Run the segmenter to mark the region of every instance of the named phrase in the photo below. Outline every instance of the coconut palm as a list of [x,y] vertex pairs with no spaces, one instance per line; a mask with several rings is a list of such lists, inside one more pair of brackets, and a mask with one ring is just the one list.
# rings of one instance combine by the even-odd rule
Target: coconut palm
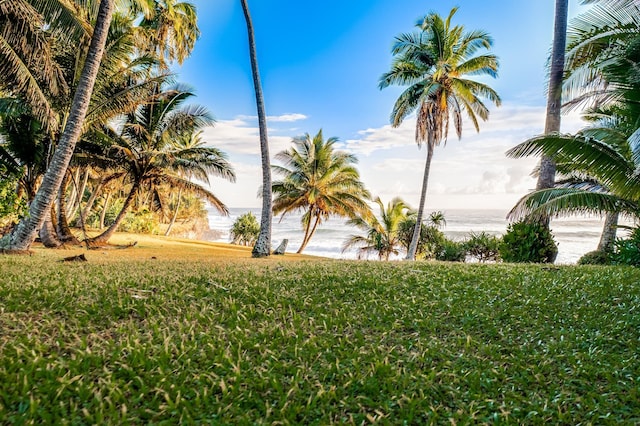
[[271,190],[272,186],[268,140],[266,115],[258,65],[254,30],[247,2],[246,0],[241,0],[241,4],[244,14],[247,27],[249,51],[257,108],[260,139],[260,146],[262,170],[263,179],[262,184],[262,205],[260,227],[260,232],[252,251],[252,257],[265,257],[270,255],[271,251],[272,200],[272,194]]
[[400,228],[402,223],[407,220],[407,215],[410,209],[408,205],[401,199],[396,197],[385,207],[379,196],[373,201],[379,206],[380,212],[380,218],[373,215],[360,216],[349,219],[348,224],[359,228],[366,232],[366,236],[358,235],[352,235],[347,239],[343,245],[343,252],[353,247],[358,247],[358,258],[365,257],[372,253],[377,253],[379,259],[388,261],[391,255],[399,255],[399,249],[402,245],[400,233]]
[[[143,79],[144,69],[148,67],[148,58],[133,57],[135,37],[132,18],[117,15],[112,18],[109,34],[109,42],[105,50],[95,81],[90,103],[82,124],[82,132],[86,137],[88,131],[93,127],[99,126],[125,112],[133,110],[137,104],[146,100],[151,86],[164,76]],[[50,155],[63,128],[56,128],[55,120],[44,124],[34,116],[32,108],[28,108],[17,99],[1,99],[0,105],[19,105],[8,108],[0,107],[4,112],[5,119],[1,125],[11,134],[9,127],[15,127],[16,114],[19,113],[21,122],[30,121],[29,130],[31,134],[39,128],[38,139],[46,143],[45,155],[35,156],[31,155],[41,151],[31,149],[25,138],[18,136],[10,149],[15,161],[25,165],[37,157],[41,163],[27,168],[23,180],[28,179],[30,186],[28,192],[30,200],[34,198],[35,192],[43,174],[49,165]],[[74,89],[79,85],[83,55],[86,50],[82,45],[84,38],[61,37],[57,42],[56,60],[61,64],[61,70],[66,86]],[[59,116],[68,116],[73,99],[66,93],[55,97],[55,113]],[[62,185],[58,193],[57,212],[58,229],[64,230],[66,221],[62,201],[67,185]],[[45,224],[40,229],[50,230],[54,228],[48,222],[57,215],[45,217]],[[64,235],[58,235],[63,241],[72,235],[65,231]],[[28,153],[27,157],[20,155]]]
[[313,138],[308,134],[293,139],[293,147],[277,154],[275,158],[282,162],[283,166],[273,165],[274,172],[283,178],[273,182],[272,191],[274,195],[273,208],[274,214],[284,216],[290,212],[303,211],[302,221],[304,236],[298,253],[302,253],[320,224],[331,216],[335,216],[352,218],[358,215],[366,216],[370,212],[366,201],[370,199],[370,194],[361,182],[358,170],[353,166],[357,161],[356,157],[343,151],[335,151],[334,146],[338,140],[334,137],[324,140],[321,129]]
[[69,114],[64,129],[52,158],[50,166],[44,176],[43,181],[29,209],[29,215],[21,220],[11,234],[9,248],[15,250],[27,250],[35,239],[37,231],[44,222],[56,195],[62,183],[77,142],[80,137],[102,57],[114,8],[113,0],[101,0],[91,42]]
[[[126,172],[131,185],[122,207],[115,220],[103,233],[91,239],[92,242],[106,243],[121,223],[137,195],[145,188],[149,189],[154,193],[160,185],[167,185],[196,194],[204,198],[223,214],[228,214],[228,208],[213,193],[202,186],[192,182],[186,176],[191,176],[209,184],[209,175],[217,176],[235,182],[235,175],[231,166],[226,159],[226,155],[216,148],[194,144],[181,145],[174,142],[179,138],[189,137],[203,127],[214,124],[209,112],[203,107],[195,105],[184,106],[184,103],[194,95],[187,87],[178,85],[164,90],[158,88],[158,93],[154,100],[141,106],[138,110],[128,115],[120,137],[113,135],[114,143],[107,157],[111,158],[114,165],[123,168]],[[160,198],[154,194],[155,199]]]
[[394,58],[391,69],[380,78],[379,87],[383,88],[393,85],[408,86],[396,101],[391,114],[391,122],[394,127],[398,126],[412,113],[417,112],[415,140],[419,146],[426,142],[427,153],[417,221],[407,259],[414,260],[423,216],[430,168],[435,147],[447,139],[449,127],[453,126],[457,136],[461,138],[463,117],[464,113],[478,131],[478,121],[488,119],[489,111],[481,98],[485,98],[500,106],[500,98],[494,90],[485,84],[468,78],[468,76],[485,75],[495,77],[499,66],[497,57],[490,53],[478,54],[478,50],[491,48],[492,40],[488,33],[478,30],[466,32],[463,26],[453,26],[451,22],[458,9],[453,7],[446,20],[433,12],[416,23],[417,31],[397,36],[392,51]]

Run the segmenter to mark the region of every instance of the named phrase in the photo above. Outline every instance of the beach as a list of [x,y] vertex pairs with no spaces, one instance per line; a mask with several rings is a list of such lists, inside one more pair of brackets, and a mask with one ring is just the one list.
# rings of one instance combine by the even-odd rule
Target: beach
[[[575,264],[583,254],[596,249],[603,226],[603,219],[596,217],[573,217],[554,219],[551,224],[552,231],[558,246],[559,252],[555,264]],[[465,239],[472,232],[478,233],[484,231],[493,235],[501,235],[505,233],[509,222],[506,218],[508,211],[504,210],[478,209],[451,209],[442,211],[447,221],[443,231],[448,238],[459,241]],[[358,257],[356,250],[342,251],[342,245],[349,235],[362,233],[359,229],[346,224],[346,220],[339,218],[331,218],[320,225],[304,252],[306,254],[339,259],[354,259]],[[295,252],[301,243],[303,234],[300,222],[300,214],[292,214],[282,218],[278,216],[273,219],[272,244],[275,248],[284,238],[289,240],[287,252]],[[222,242],[230,242],[229,230],[237,217],[251,211],[259,221],[260,209],[240,208],[231,208],[229,216],[225,217],[213,210],[209,210],[209,225],[216,237],[211,241]],[[617,236],[624,236],[625,232],[621,230]]]

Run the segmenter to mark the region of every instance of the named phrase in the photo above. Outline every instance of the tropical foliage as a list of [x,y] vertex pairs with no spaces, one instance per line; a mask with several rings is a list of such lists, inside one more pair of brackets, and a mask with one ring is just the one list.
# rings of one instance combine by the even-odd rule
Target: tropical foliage
[[292,139],[293,147],[277,154],[275,158],[283,164],[273,166],[274,173],[282,178],[273,182],[272,190],[274,195],[273,206],[274,214],[283,216],[291,212],[300,211],[304,212],[302,219],[304,234],[298,253],[302,253],[320,224],[331,216],[354,218],[358,216],[366,220],[370,216],[368,202],[370,195],[361,181],[359,173],[354,164],[358,161],[354,155],[333,148],[338,139],[334,137],[325,140],[321,129],[313,138],[308,134]]
[[374,201],[379,206],[379,217],[369,214],[352,218],[348,223],[366,232],[365,235],[352,235],[343,243],[343,252],[351,248],[357,248],[359,258],[367,257],[371,254],[376,253],[379,259],[388,261],[391,257],[399,255],[402,244],[400,231],[402,223],[407,220],[407,216],[410,210],[409,206],[400,198],[395,198],[385,206],[378,196]]
[[565,89],[569,108],[586,107],[583,116],[593,124],[575,135],[554,134],[532,138],[509,151],[508,156],[519,157],[542,154],[556,161],[560,175],[555,187],[531,193],[521,199],[511,212],[515,218],[593,213],[607,216],[599,250],[610,250],[614,239],[618,214],[639,217],[640,183],[637,172],[640,162],[640,120],[640,91],[637,84],[640,77],[640,4],[630,1],[608,0],[600,1],[587,12],[577,17],[569,27]]
[[[416,251],[416,259],[435,259],[442,250],[447,239],[441,229],[446,224],[446,220],[441,211],[431,213],[428,220],[423,223],[420,230],[420,236]],[[415,211],[410,211],[405,219],[401,222],[398,230],[401,243],[406,253],[409,249],[412,239],[417,215]]]
[[463,244],[467,255],[478,260],[478,261],[483,263],[491,261],[498,261],[500,257],[500,253],[499,251],[501,242],[501,238],[491,235],[484,231],[480,232],[472,232]]
[[392,51],[394,58],[390,71],[382,75],[379,84],[380,89],[395,85],[407,87],[398,98],[391,113],[391,122],[394,127],[399,126],[411,114],[416,113],[416,127],[415,140],[420,147],[425,142],[428,148],[416,225],[406,259],[414,260],[416,254],[423,217],[430,167],[435,147],[446,141],[450,126],[454,128],[456,135],[461,138],[463,118],[465,114],[475,129],[479,131],[479,120],[488,120],[489,110],[482,99],[486,99],[500,106],[500,98],[492,88],[484,83],[468,78],[472,76],[497,76],[498,58],[490,53],[477,54],[479,50],[489,50],[493,42],[489,34],[480,30],[465,31],[463,26],[451,24],[458,8],[453,8],[446,19],[433,12],[417,22],[417,31],[397,36]]
[[[188,193],[200,196],[224,213],[227,208],[212,192],[190,180],[194,177],[207,184],[210,175],[233,180],[234,175],[224,153],[205,144],[197,130],[212,123],[210,112],[196,106],[178,108],[194,93],[184,86],[172,86],[166,73],[172,61],[182,62],[190,54],[199,35],[195,10],[193,4],[171,0],[123,0],[94,2],[38,1],[19,0],[0,3],[0,69],[5,77],[0,83],[0,169],[3,179],[18,174],[18,195],[31,204],[31,212],[20,232],[14,233],[10,247],[18,248],[17,239],[29,246],[27,233],[38,226],[40,213],[45,214],[39,235],[53,247],[73,237],[66,223],[74,222],[82,227],[88,222],[101,227],[107,222],[111,225],[97,240],[105,241],[121,222],[136,223],[145,218],[169,222],[167,234],[180,214],[181,203],[189,201]],[[105,34],[104,53],[97,57],[91,44],[96,22],[102,22],[108,30]],[[86,116],[75,119],[73,113],[79,90],[85,90]],[[94,61],[95,68],[90,87],[81,78],[83,64]],[[77,123],[77,134],[64,136],[64,123]],[[121,207],[118,212],[108,220],[114,206]],[[98,13],[109,10],[106,20]],[[45,176],[46,169],[52,169],[50,176]],[[132,205],[135,211],[127,213]]]

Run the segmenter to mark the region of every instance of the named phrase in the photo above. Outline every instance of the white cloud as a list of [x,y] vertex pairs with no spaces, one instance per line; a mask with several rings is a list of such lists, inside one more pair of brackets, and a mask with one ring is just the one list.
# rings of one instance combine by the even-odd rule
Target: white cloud
[[[463,130],[463,139],[451,138],[446,145],[436,148],[431,168],[427,198],[427,209],[462,208],[510,208],[515,201],[535,186],[535,179],[530,176],[538,158],[510,159],[504,155],[507,150],[526,139],[542,132],[544,125],[545,107],[507,105],[493,111],[489,121],[481,124],[480,134],[468,125]],[[395,129],[388,125],[359,131],[359,137],[341,143],[340,148],[358,155],[361,178],[374,196],[380,196],[385,203],[397,195],[413,206],[418,205],[426,155],[426,148],[418,149],[414,141],[415,119],[408,119],[403,125]],[[262,180],[259,153],[259,133],[254,117],[238,117],[232,120],[221,121],[213,128],[205,129],[205,140],[228,153],[238,176],[237,184],[214,182],[214,192],[231,207],[258,207],[260,202],[256,195]],[[279,151],[289,148],[294,129],[270,129],[270,150],[272,157]],[[563,132],[574,132],[583,126],[577,115],[563,116]],[[305,117],[301,114],[288,114],[283,116]]]
[[[232,120],[224,120],[217,122],[214,127],[207,127],[203,133],[203,138],[207,143],[220,149],[231,155],[235,154],[242,155],[251,155],[260,156],[259,130],[257,124],[239,117]],[[277,136],[274,129],[269,129],[269,147],[272,154],[288,148],[291,142],[291,136]]]
[[[309,117],[307,115],[299,113],[287,113],[282,115],[274,116],[267,116],[267,122],[289,122],[287,123],[305,120]],[[250,116],[242,115],[237,117],[237,119],[251,121],[257,121],[258,117],[256,116]]]

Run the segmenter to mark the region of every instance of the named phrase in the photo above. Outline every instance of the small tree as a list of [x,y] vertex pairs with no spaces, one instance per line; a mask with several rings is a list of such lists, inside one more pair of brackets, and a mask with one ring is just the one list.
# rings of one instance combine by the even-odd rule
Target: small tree
[[248,246],[252,246],[257,240],[260,230],[260,225],[257,221],[256,217],[250,212],[249,212],[238,217],[231,228],[231,232],[232,244],[236,244]]
[[499,253],[500,239],[483,231],[479,233],[472,232],[469,237],[465,242],[464,245],[467,255],[477,259],[481,262],[496,261],[499,259]]
[[546,224],[541,224],[537,222],[528,222],[524,221],[510,224],[499,248],[501,258],[506,262],[527,263],[525,262],[538,263],[554,263],[558,250],[552,234]]

